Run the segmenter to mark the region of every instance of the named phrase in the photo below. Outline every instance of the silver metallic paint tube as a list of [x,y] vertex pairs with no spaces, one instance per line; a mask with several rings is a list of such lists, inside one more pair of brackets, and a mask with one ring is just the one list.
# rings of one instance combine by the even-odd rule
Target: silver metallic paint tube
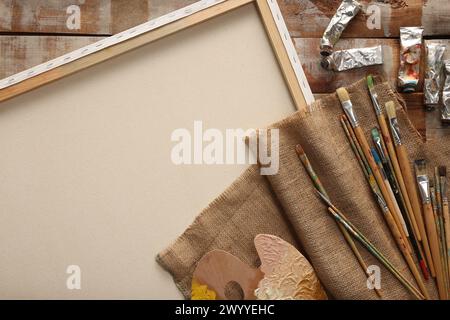
[[320,51],[321,55],[326,56],[330,55],[333,50],[334,46],[339,39],[342,33],[349,23],[357,14],[362,7],[361,4],[354,0],[343,0],[343,1],[332,18],[324,32],[323,36],[320,43]]
[[362,48],[358,48],[346,50],[342,50],[334,52],[329,56],[322,59],[321,65],[326,69],[336,71],[343,71],[367,66],[383,64],[382,46],[380,45],[375,47]]
[[450,123],[450,60],[446,60],[444,63],[445,76],[446,76],[443,90],[442,99],[443,106],[442,113],[442,121]]
[[422,43],[423,27],[400,27],[400,39],[401,43],[400,54],[400,65],[398,77],[398,85],[401,92],[415,92],[419,88],[417,88],[420,77],[420,67]]
[[425,104],[429,109],[433,109],[439,102],[439,96],[440,90],[443,84],[443,71],[442,73],[443,62],[442,58],[446,48],[446,46],[442,44],[436,43],[429,43],[426,47],[427,53],[426,70],[424,84],[424,100]]

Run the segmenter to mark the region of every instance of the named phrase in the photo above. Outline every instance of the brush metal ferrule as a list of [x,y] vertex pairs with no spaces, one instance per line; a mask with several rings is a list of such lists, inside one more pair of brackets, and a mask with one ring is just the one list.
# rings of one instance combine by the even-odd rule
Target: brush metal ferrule
[[379,192],[375,192],[375,195],[378,203],[383,213],[387,213],[389,209],[383,197]]
[[382,145],[381,138],[378,134],[378,136],[374,136],[373,138],[376,149],[381,160],[381,161],[383,164],[388,162],[386,154],[385,155]]
[[378,100],[378,96],[374,89],[370,88],[369,90],[371,99],[373,104],[374,109],[377,116],[383,115],[382,114],[382,109]]
[[418,175],[417,177],[417,181],[423,204],[427,204],[431,201],[429,185],[429,178],[425,175]]
[[345,113],[347,116],[353,128],[358,127],[359,125],[356,115],[353,110],[353,106],[350,100],[346,100],[341,103]]
[[393,118],[389,119],[389,122],[392,134],[394,143],[396,145],[400,145],[402,144],[399,126],[397,118]]
[[440,182],[441,192],[441,196],[444,202],[444,199],[448,201],[447,192],[447,184],[446,179],[445,177],[441,177]]

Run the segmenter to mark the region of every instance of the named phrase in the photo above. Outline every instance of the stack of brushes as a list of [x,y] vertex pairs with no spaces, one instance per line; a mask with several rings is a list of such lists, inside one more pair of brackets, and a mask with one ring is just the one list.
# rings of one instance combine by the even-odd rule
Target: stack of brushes
[[[395,104],[391,101],[387,102],[385,106],[387,117],[379,102],[377,94],[374,89],[374,82],[372,76],[367,76],[367,83],[369,92],[378,121],[379,128],[375,127],[371,131],[372,147],[369,143],[361,127],[347,91],[343,88],[338,89],[337,93],[345,113],[341,118],[341,123],[346,135],[389,228],[421,292],[426,299],[430,297],[423,280],[429,280],[430,276],[436,279],[440,299],[448,299],[450,286],[449,264],[450,244],[450,224],[448,208],[446,168],[442,166],[435,169],[431,180],[428,175],[425,160],[415,161],[416,179],[405,147],[402,142],[401,134],[396,115]],[[414,254],[417,259],[418,265],[414,261]]]

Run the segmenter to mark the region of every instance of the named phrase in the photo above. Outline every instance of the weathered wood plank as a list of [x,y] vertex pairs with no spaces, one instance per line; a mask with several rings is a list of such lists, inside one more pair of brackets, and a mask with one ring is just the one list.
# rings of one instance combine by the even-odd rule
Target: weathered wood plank
[[150,19],[158,17],[183,7],[191,4],[198,1],[199,0],[148,0],[148,10]]
[[321,39],[315,38],[294,38],[294,43],[301,62],[311,88],[314,93],[324,93],[333,92],[339,87],[348,85],[360,79],[369,73],[382,75],[391,82],[391,85],[395,86],[399,63],[399,42],[395,39],[343,39],[336,45],[336,50],[360,47],[368,47],[383,44],[384,60],[384,65],[373,66],[341,72],[334,72],[323,69],[320,65],[319,43]]
[[[111,34],[111,0],[106,0],[89,1],[83,0],[50,0],[46,1],[34,0],[21,1],[19,0],[0,0],[0,32],[31,33],[67,33],[74,34]],[[79,9],[80,24],[78,28],[76,21],[78,7]]]
[[[400,26],[416,26],[423,25],[425,28],[425,35],[446,35],[450,34],[450,1],[446,0],[361,0],[360,2],[364,5],[364,9],[354,19],[343,33],[343,37],[359,38],[376,37],[374,38],[387,37],[398,37]],[[331,18],[342,1],[340,0],[278,0],[282,12],[292,37],[301,37],[310,38],[321,37]],[[373,16],[373,12],[367,9],[369,5],[374,5],[378,6],[380,14],[380,29],[369,29],[367,25],[368,18]]]
[[[111,3],[111,25],[110,30],[112,34],[114,34],[125,30],[137,25],[145,22],[149,20],[149,2],[153,2],[153,0],[135,0],[131,1],[125,0],[112,0]],[[170,3],[173,1],[165,1]]]
[[416,129],[420,133],[422,137],[426,137],[428,139],[429,134],[427,125],[426,124],[426,115],[425,110],[423,106],[423,93],[414,93],[412,94],[401,94],[401,98],[402,97],[406,103],[406,110],[409,118]]
[[[17,0],[0,0],[0,32],[28,32],[98,34],[109,34],[116,33],[189,4],[198,0],[100,0],[96,1],[76,0],[50,0],[46,1],[32,0],[25,1]],[[426,35],[450,35],[450,2],[446,0],[361,0],[365,8],[352,22],[344,33],[343,37],[359,38],[374,37],[397,37],[399,33],[399,27],[407,25],[424,25]],[[289,29],[291,36],[308,38],[321,37],[323,31],[342,0],[278,0],[280,7]],[[72,30],[67,27],[67,8],[71,5],[78,5],[81,10],[81,28]],[[366,10],[370,4],[378,6],[380,14],[380,28],[371,30],[367,26],[367,21],[373,12]]]
[[4,78],[11,75],[49,60],[86,45],[92,43],[101,39],[101,37],[55,36],[0,36],[0,78]]

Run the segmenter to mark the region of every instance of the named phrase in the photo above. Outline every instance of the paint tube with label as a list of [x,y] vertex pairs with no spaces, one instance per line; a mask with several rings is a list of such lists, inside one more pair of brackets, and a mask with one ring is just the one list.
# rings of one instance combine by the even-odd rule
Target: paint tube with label
[[380,44],[379,46],[363,48],[357,48],[346,50],[342,50],[334,52],[328,57],[324,57],[321,63],[322,67],[329,70],[338,71],[343,71],[367,66],[383,64],[382,46]]
[[401,92],[413,92],[417,91],[418,84],[420,76],[420,67],[422,44],[423,27],[400,27],[400,39],[401,43],[400,54],[400,67],[398,77],[398,86]]
[[324,32],[323,36],[320,43],[320,52],[322,56],[327,56],[331,54],[333,50],[334,45],[339,39],[342,33],[349,23],[357,14],[361,8],[361,4],[354,0],[343,0],[343,1],[332,18]]
[[426,45],[427,56],[425,77],[424,84],[424,103],[428,109],[433,109],[439,102],[439,95],[443,82],[443,71],[442,73],[443,62],[442,58],[446,48],[446,46],[442,44],[436,43],[430,43]]
[[442,113],[442,121],[445,122],[450,123],[450,60],[446,60],[444,63],[445,69],[445,75],[446,77],[443,90],[442,99],[443,106]]

